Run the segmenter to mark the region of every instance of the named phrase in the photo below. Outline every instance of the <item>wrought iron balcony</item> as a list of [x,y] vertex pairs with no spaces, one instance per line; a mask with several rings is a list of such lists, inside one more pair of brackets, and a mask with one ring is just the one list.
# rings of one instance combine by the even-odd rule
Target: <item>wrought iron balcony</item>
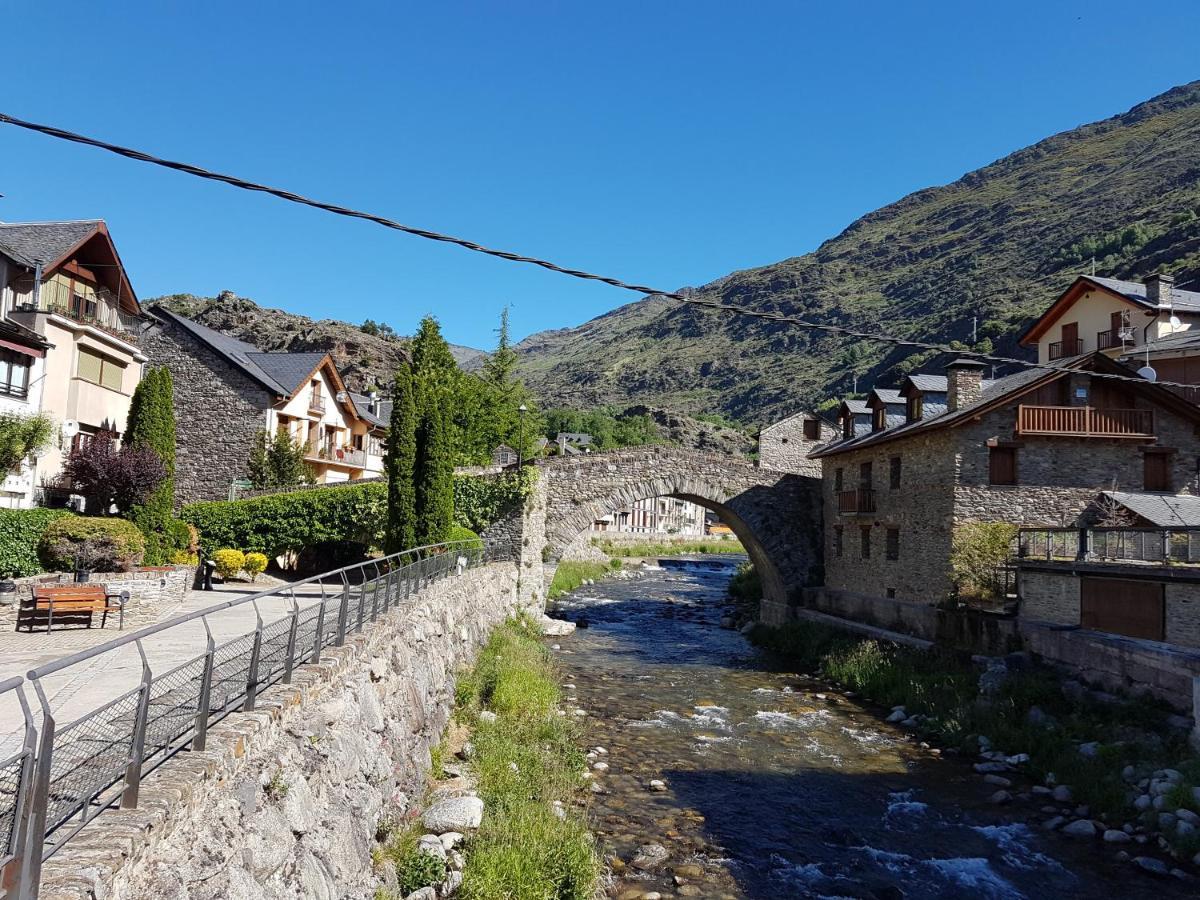
[[1050,360],[1054,360],[1076,356],[1083,353],[1083,339],[1076,339],[1073,341],[1062,341],[1050,343],[1048,349],[1048,356]]
[[844,490],[837,493],[838,513],[847,515],[870,514],[876,511],[875,491],[870,488],[860,488],[855,490]]
[[20,303],[13,309],[15,313],[43,312],[58,315],[76,322],[94,327],[111,334],[129,343],[138,343],[137,316],[121,310],[116,297],[106,289],[101,288],[90,294],[72,291],[69,286],[57,281],[48,281],[40,286],[36,306],[31,302]]
[[1097,333],[1097,350],[1116,349],[1121,349],[1125,346],[1125,342],[1122,337],[1122,332],[1109,329]]
[[1154,414],[1152,410],[1095,408],[1087,406],[1033,406],[1019,405],[1016,432],[1021,435],[1036,435],[1123,438],[1145,439],[1154,437]]

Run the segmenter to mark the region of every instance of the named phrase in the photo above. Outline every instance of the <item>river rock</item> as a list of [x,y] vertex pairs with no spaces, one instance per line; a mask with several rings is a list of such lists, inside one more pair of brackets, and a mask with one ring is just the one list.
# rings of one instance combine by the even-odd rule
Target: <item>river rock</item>
[[633,867],[643,871],[650,871],[663,865],[669,857],[669,852],[663,845],[656,843],[650,843],[639,846],[631,863]]
[[892,712],[886,717],[885,721],[889,723],[898,723],[903,721],[908,718],[907,713],[902,708]]
[[447,856],[446,850],[437,834],[427,834],[419,838],[417,846],[418,852],[426,855],[433,856],[444,861]]
[[455,831],[461,832],[478,828],[481,822],[484,808],[483,801],[477,797],[457,797],[440,800],[423,813],[422,820],[425,828],[438,834]]
[[1100,743],[1095,741],[1084,743],[1079,745],[1078,749],[1078,753],[1086,758],[1095,758],[1099,753]]
[[1139,811],[1147,811],[1152,805],[1152,798],[1147,794],[1143,794],[1138,796],[1134,802],[1135,809]]
[[1056,802],[1065,803],[1069,802],[1072,798],[1071,788],[1066,785],[1058,785],[1053,790],[1052,797]]
[[665,792],[667,789],[665,782],[659,779],[652,779],[648,785],[648,789],[652,792]]
[[445,850],[448,852],[456,847],[463,841],[464,837],[460,832],[451,831],[441,834],[439,837],[440,842]]
[[1096,828],[1093,822],[1087,819],[1077,819],[1063,827],[1062,833],[1073,837],[1088,838],[1094,837],[1096,833]]
[[450,870],[440,888],[440,895],[442,898],[451,897],[455,895],[461,887],[464,877],[462,871]]
[[435,889],[427,886],[419,889],[407,895],[403,900],[437,900],[437,893]]
[[1180,808],[1174,812],[1177,818],[1193,826],[1200,826],[1200,816],[1191,810],[1184,808]]
[[1112,829],[1107,829],[1103,835],[1103,841],[1110,843],[1127,843],[1132,841],[1131,836],[1122,830]]
[[1000,790],[991,795],[990,800],[993,804],[1006,804],[1012,801],[1012,794],[1005,790]]
[[1169,868],[1164,862],[1156,858],[1140,856],[1133,859],[1134,865],[1149,873],[1161,876],[1167,876],[1169,873]]
[[1158,816],[1158,825],[1161,830],[1170,830],[1176,823],[1176,818],[1174,814],[1167,812],[1160,812]]
[[1051,831],[1055,830],[1065,822],[1065,817],[1061,816],[1054,816],[1043,823],[1042,827],[1046,830]]
[[593,763],[592,768],[593,770],[601,772],[608,771],[610,765],[602,761],[600,761]]
[[989,773],[996,773],[1006,771],[1010,768],[1007,763],[990,761],[988,762],[974,764],[974,770],[978,773],[984,774]]
[[548,616],[543,616],[538,622],[542,634],[546,636],[559,637],[572,634],[576,629],[576,625],[568,621],[552,618]]
[[1009,779],[994,773],[989,773],[984,776],[983,781],[988,784],[994,785],[1003,788],[1011,787],[1012,781]]

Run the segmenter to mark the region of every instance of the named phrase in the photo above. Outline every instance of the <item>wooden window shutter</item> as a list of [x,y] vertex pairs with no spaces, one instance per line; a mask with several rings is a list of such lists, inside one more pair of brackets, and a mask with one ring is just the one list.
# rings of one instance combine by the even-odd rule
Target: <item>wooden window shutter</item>
[[1016,449],[1011,447],[991,447],[989,451],[989,483],[993,485],[1013,485],[1017,484],[1016,471]]
[[819,421],[815,419],[806,419],[804,423],[804,437],[809,440],[818,440],[820,436],[820,428]]
[[1169,465],[1170,461],[1170,454],[1162,453],[1147,452],[1143,454],[1144,464],[1144,482],[1143,489],[1149,491],[1167,491],[1171,490]]

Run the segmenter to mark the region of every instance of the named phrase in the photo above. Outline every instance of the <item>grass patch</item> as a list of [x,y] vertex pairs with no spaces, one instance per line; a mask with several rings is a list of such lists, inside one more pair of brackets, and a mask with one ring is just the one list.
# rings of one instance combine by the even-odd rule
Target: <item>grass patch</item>
[[[424,833],[419,822],[391,833],[375,864],[393,866],[396,871],[401,896],[405,896],[424,887],[441,885],[447,875],[447,865],[445,860],[427,853],[422,853],[418,848],[419,837]],[[391,900],[391,895],[382,889],[376,892],[376,900]]]
[[746,604],[758,604],[762,598],[762,591],[761,578],[751,562],[747,561],[738,565],[736,572],[729,582],[727,589],[730,596],[739,601]]
[[747,552],[738,540],[720,540],[670,541],[635,543],[620,543],[603,539],[593,539],[592,544],[611,557],[670,556],[684,554],[743,554]]
[[[1129,817],[1129,786],[1120,775],[1127,764],[1144,774],[1156,768],[1176,768],[1185,774],[1185,784],[1200,783],[1200,760],[1191,752],[1184,733],[1165,724],[1170,709],[1148,698],[1126,699],[1113,704],[1069,696],[1054,673],[1036,670],[1011,674],[991,704],[977,703],[979,672],[963,655],[950,652],[922,651],[875,640],[864,639],[816,623],[769,628],[759,625],[750,636],[755,643],[804,672],[815,672],[884,706],[903,705],[909,713],[927,716],[921,727],[944,744],[971,753],[978,752],[978,735],[988,736],[994,747],[1010,754],[1028,753],[1031,761],[1022,768],[1038,781],[1054,772],[1057,783],[1070,785],[1075,799],[1092,807],[1093,813]],[[1100,752],[1092,758],[1079,754],[1079,743],[1101,741]],[[1028,712],[1036,706],[1048,717],[1047,724],[1031,723]]]
[[548,598],[552,600],[561,595],[574,590],[587,580],[596,580],[602,578],[612,570],[610,564],[602,562],[584,561],[561,561],[558,566],[548,592]]
[[[596,895],[600,871],[598,855],[582,814],[572,805],[581,793],[586,763],[575,724],[558,714],[559,691],[553,663],[535,628],[524,618],[501,625],[493,634],[473,671],[458,682],[456,716],[477,723],[472,739],[475,749],[470,761],[486,811],[480,830],[468,840],[461,898],[465,900],[505,900],[510,897],[534,900],[589,900]],[[485,708],[497,714],[493,722],[480,721],[477,714]],[[566,813],[562,819],[555,813],[555,800]]]

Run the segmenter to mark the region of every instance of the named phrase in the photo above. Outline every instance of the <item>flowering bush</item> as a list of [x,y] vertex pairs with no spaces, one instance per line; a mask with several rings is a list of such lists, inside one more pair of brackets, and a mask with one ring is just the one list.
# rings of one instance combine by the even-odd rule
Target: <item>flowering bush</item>
[[252,582],[266,569],[268,563],[268,559],[265,554],[253,551],[245,554],[243,569],[249,575]]
[[225,548],[217,551],[213,556],[217,572],[225,580],[234,578],[242,571],[246,564],[245,554],[238,549]]

